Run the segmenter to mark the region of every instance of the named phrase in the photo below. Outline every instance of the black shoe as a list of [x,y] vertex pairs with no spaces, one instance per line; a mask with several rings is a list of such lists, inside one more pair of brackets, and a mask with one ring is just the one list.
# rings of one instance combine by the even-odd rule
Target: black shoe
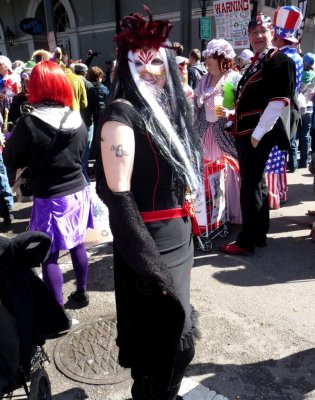
[[4,224],[7,225],[11,225],[12,221],[13,223],[14,218],[3,196],[1,194],[0,197],[0,215],[3,219]]
[[6,214],[4,218],[3,216],[4,221],[3,221],[5,225],[10,226],[14,220],[14,218],[13,214],[9,213],[7,216]]
[[79,305],[79,306],[84,307],[88,305],[89,303],[89,295],[86,290],[82,290],[78,289],[70,294],[69,298]]

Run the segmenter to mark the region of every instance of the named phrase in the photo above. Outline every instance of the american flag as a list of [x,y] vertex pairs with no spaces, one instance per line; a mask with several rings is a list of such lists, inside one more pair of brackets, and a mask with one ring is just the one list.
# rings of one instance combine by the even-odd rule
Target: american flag
[[266,173],[273,174],[279,174],[283,173],[284,168],[286,161],[286,151],[280,150],[279,151],[278,146],[274,146],[270,154],[266,164],[265,171]]

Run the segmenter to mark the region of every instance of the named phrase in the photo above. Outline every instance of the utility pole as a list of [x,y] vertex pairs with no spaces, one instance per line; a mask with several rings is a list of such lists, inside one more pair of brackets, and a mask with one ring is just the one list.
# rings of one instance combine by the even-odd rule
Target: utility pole
[[258,0],[252,0],[252,6],[253,4],[251,15],[251,19],[255,18],[257,16],[258,8]]
[[191,4],[191,0],[181,0],[180,13],[180,37],[181,37],[180,41],[184,48],[184,54],[187,55],[191,49],[191,32],[192,18],[191,11],[192,7]]
[[121,30],[120,23],[121,17],[120,0],[115,0],[115,10],[116,28],[116,34],[118,34]]
[[43,0],[46,21],[47,33],[47,38],[50,52],[51,51],[55,50],[56,44],[55,27],[54,20],[54,16],[53,9],[52,0]]

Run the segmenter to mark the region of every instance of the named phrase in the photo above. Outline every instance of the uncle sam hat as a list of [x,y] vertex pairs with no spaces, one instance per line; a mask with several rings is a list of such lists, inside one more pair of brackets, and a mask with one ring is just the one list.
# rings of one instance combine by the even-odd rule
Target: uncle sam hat
[[295,38],[295,33],[300,26],[303,18],[302,14],[299,8],[295,6],[284,6],[277,9],[274,15],[274,31],[275,35],[280,36],[280,37],[293,43],[297,43],[298,41],[296,37]]

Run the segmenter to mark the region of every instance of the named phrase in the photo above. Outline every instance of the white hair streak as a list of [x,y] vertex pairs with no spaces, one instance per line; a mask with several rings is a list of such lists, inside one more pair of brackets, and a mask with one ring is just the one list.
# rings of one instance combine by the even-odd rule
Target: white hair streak
[[[172,145],[176,150],[186,169],[186,175],[187,183],[192,191],[193,190],[197,189],[199,185],[199,180],[192,166],[185,150],[185,144],[187,147],[188,143],[184,144],[181,141],[176,131],[172,125],[168,117],[158,102],[147,84],[140,77],[135,65],[133,52],[129,49],[128,56],[128,61],[131,74],[138,89],[143,98],[145,99],[155,114],[160,123],[168,134],[169,135],[169,139]],[[177,104],[175,100],[175,91],[171,79],[167,79],[170,92],[171,100],[174,111],[177,112]],[[170,77],[168,62],[165,49],[162,46],[159,50],[163,58],[164,64],[166,68],[166,76]]]

